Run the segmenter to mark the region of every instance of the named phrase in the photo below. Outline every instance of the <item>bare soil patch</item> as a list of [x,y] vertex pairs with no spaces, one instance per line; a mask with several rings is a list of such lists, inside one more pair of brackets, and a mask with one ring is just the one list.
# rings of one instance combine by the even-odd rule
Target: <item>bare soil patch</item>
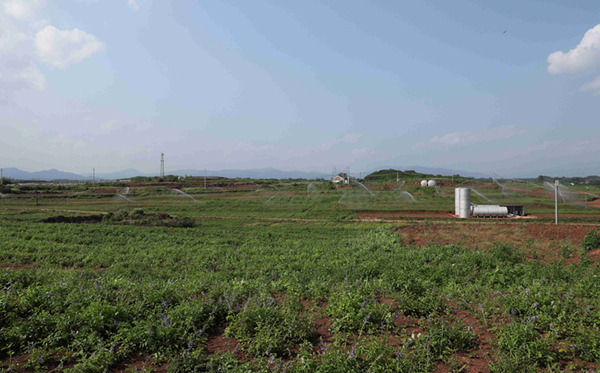
[[0,267],[1,269],[14,270],[21,270],[31,268],[35,267],[33,263],[25,264],[3,263],[0,263]]
[[219,327],[214,332],[209,335],[207,343],[207,353],[210,355],[218,354],[222,354],[226,352],[233,352],[235,358],[242,362],[245,362],[249,360],[249,358],[245,352],[241,351],[242,345],[238,342],[236,338],[231,337],[227,337],[224,335],[225,327]]
[[559,254],[560,242],[567,242],[575,246],[580,246],[586,233],[595,228],[594,226],[573,224],[557,226],[553,224],[521,224],[499,223],[488,223],[484,224],[470,224],[408,225],[395,227],[400,237],[407,244],[420,246],[425,245],[444,245],[453,244],[470,247],[475,249],[492,247],[499,243],[510,244],[520,248],[536,248],[541,254],[545,252]]
[[167,363],[160,365],[154,362],[151,357],[138,356],[133,358],[126,360],[118,364],[115,368],[111,369],[111,372],[120,373],[138,371],[152,371],[156,373],[167,373]]

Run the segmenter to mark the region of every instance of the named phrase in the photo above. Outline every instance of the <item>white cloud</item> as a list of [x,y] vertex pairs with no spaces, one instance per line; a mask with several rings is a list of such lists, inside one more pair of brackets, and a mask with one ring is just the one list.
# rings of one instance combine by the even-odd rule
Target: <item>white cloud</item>
[[361,156],[371,155],[376,153],[377,152],[373,150],[368,148],[369,147],[363,147],[359,148],[356,148],[351,151],[352,155],[356,155]]
[[46,5],[47,0],[1,0],[0,5],[0,103],[10,102],[17,92],[28,89],[44,90],[48,85],[48,81],[38,67],[40,62],[44,62],[53,67],[64,69],[73,64],[81,62],[86,58],[104,49],[104,44],[91,35],[77,29],[61,31],[49,25],[49,21],[38,17],[39,9]]
[[413,150],[421,148],[442,147],[449,147],[464,146],[482,142],[486,142],[511,138],[515,136],[526,134],[528,130],[520,129],[522,130],[517,129],[515,125],[509,125],[495,128],[485,131],[476,132],[468,131],[456,132],[450,133],[440,136],[436,136],[432,138],[426,143],[419,143],[414,146]]
[[73,64],[79,63],[96,53],[102,52],[106,46],[94,36],[87,33],[79,29],[67,30],[62,31],[53,26],[47,26],[35,35],[35,44],[38,55],[42,61],[52,66],[63,70]]
[[140,7],[138,3],[139,0],[128,0],[128,7],[129,7],[135,11],[139,10]]
[[101,124],[100,127],[101,130],[105,131],[109,131],[113,129],[116,129],[120,122],[119,120],[113,119],[115,120],[110,120]]
[[582,72],[595,67],[600,63],[600,24],[586,32],[580,43],[573,49],[566,53],[559,51],[551,53],[548,57],[548,72],[552,74],[569,73],[575,73]]
[[45,77],[39,70],[36,65],[31,64],[25,68],[14,73],[8,77],[8,80],[12,82],[24,82],[28,86],[35,89],[40,90],[44,90],[47,86],[47,81]]
[[329,150],[338,145],[343,143],[352,144],[357,143],[360,139],[362,136],[362,134],[356,133],[350,133],[340,139],[336,139],[330,140],[320,145],[324,149]]
[[600,95],[600,76],[598,76],[595,80],[581,87],[580,89],[585,92],[593,92],[594,95]]
[[3,6],[4,4],[4,12],[8,15],[14,18],[21,20],[28,18],[34,15],[36,9],[41,6],[44,2],[41,0],[5,0]]
[[90,116],[86,117],[84,119],[85,122],[89,122],[93,121],[94,118]]
[[35,58],[29,33],[28,22],[16,22],[10,18],[24,19],[30,16],[33,11],[41,3],[37,1],[18,1],[8,0],[1,5],[0,12],[0,101],[9,102],[16,92],[26,89],[44,90],[47,85],[47,80],[38,68],[34,61]]
[[78,139],[73,139],[67,136],[67,135],[61,134],[63,135],[58,135],[53,137],[49,139],[48,140],[52,147],[63,147],[82,148],[86,145],[82,140]]
[[0,18],[0,55],[15,51],[19,44],[27,39],[27,35],[16,28],[10,21]]

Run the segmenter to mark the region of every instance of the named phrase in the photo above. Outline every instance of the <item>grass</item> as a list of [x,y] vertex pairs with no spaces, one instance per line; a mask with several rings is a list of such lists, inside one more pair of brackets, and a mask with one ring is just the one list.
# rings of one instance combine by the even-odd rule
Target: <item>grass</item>
[[[135,206],[116,202],[111,197],[41,198],[15,197],[0,207],[0,368],[28,372],[57,371],[87,372],[126,371],[142,366],[147,371],[196,372],[388,372],[465,371],[474,368],[495,372],[597,370],[600,362],[600,271],[592,255],[598,240],[595,234],[539,245],[535,228],[544,226],[532,222],[458,224],[449,219],[409,219],[391,224],[358,220],[361,211],[378,209],[368,205],[337,206],[341,191],[328,190],[314,200],[298,191],[264,205],[273,193],[249,200],[236,198],[242,193],[194,193],[198,203],[150,190],[134,192]],[[428,195],[432,208],[445,206],[444,196]],[[100,221],[80,218],[94,214],[69,213],[64,210],[95,212]],[[164,223],[191,217],[194,224]]]

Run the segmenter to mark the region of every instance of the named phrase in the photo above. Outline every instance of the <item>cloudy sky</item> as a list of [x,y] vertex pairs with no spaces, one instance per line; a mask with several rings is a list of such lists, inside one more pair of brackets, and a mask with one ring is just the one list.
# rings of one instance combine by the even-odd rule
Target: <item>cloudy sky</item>
[[15,167],[29,171],[52,168],[79,173],[116,171],[132,167],[144,172],[158,172],[161,150],[166,154],[166,169],[242,169],[272,167],[284,170],[330,170],[334,167],[363,171],[379,167],[441,167],[516,176],[600,174],[600,3],[585,0],[489,1],[304,0],[300,1],[256,0],[193,1],[189,0],[0,0],[0,167]]

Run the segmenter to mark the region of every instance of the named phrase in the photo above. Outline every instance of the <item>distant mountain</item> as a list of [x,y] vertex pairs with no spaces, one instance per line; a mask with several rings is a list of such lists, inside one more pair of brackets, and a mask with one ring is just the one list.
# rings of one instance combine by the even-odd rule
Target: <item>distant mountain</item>
[[3,171],[3,177],[19,180],[46,180],[44,181],[53,180],[82,180],[91,179],[91,177],[85,177],[85,176],[72,173],[60,171],[55,169],[41,171],[31,172],[23,171],[16,168],[4,168]]
[[[314,171],[310,172],[300,171],[283,171],[272,168],[265,168],[261,169],[239,170],[206,170],[207,176],[215,176],[231,178],[281,179],[293,178],[294,179],[307,179],[330,178],[331,174]],[[92,174],[85,174],[81,175],[72,173],[59,171],[54,169],[45,171],[31,172],[23,171],[16,168],[5,168],[3,171],[3,177],[19,180],[43,180],[47,181],[56,180],[92,180]],[[135,169],[131,168],[126,170],[110,173],[96,173],[95,180],[109,180],[124,179],[139,176],[157,176],[157,174],[145,174]],[[185,170],[167,171],[166,174],[181,176],[204,176],[206,171],[202,170],[184,169]]]
[[[329,179],[332,174],[318,171],[284,171],[273,168],[262,168],[260,169],[238,170],[234,169],[228,170],[207,170],[206,175],[232,178],[277,179],[316,179],[320,178]],[[4,177],[20,180],[92,180],[92,174],[79,174],[64,172],[54,169],[42,171],[32,172],[23,171],[16,168],[5,168],[3,173]],[[490,175],[457,170],[453,170],[441,168],[430,168],[418,166],[412,166],[410,167],[380,167],[369,172],[361,172],[362,176],[384,169],[390,169],[413,170],[418,173],[427,174],[449,176],[459,174],[462,176],[480,178],[488,178]],[[124,179],[139,176],[157,176],[157,174],[145,174],[133,168],[111,173],[95,173],[96,180],[109,180]],[[183,169],[184,170],[168,171],[165,173],[180,176],[193,176],[200,177],[205,176],[205,170]]]
[[[315,171],[305,172],[307,171],[283,171],[272,168],[265,168],[261,169],[237,170],[206,170],[206,176],[215,176],[231,178],[243,178],[266,179],[285,179],[289,178],[296,179],[307,179],[330,178],[332,174]],[[204,176],[205,174],[204,170],[179,170],[167,173],[180,176]]]

